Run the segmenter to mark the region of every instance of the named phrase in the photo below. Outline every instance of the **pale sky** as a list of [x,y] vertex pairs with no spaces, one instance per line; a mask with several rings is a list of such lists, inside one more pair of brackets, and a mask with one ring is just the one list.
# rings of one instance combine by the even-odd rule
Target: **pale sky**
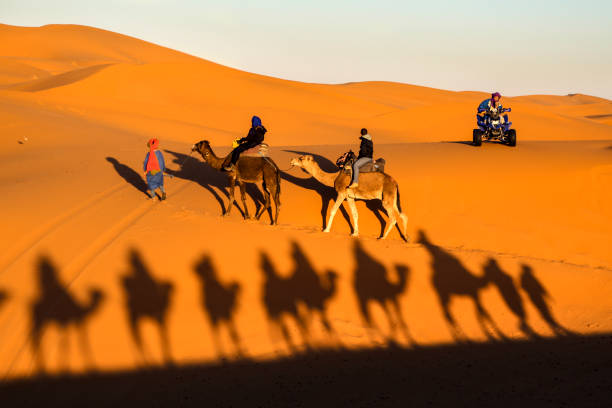
[[506,95],[545,93],[559,94],[583,93],[612,98],[612,0],[515,0],[511,1],[435,0],[410,1],[406,0],[257,0],[0,0],[0,23],[33,26],[55,23],[84,24],[126,34],[236,68],[277,77],[310,82],[337,83],[368,80],[394,81],[454,90],[498,91]]

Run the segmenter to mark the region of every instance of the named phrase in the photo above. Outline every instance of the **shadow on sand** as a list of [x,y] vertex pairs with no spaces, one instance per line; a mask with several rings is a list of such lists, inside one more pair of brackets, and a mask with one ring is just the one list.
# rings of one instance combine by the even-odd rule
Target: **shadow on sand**
[[79,302],[60,281],[59,273],[56,267],[48,256],[41,255],[37,263],[37,271],[39,291],[38,298],[31,304],[31,344],[38,372],[41,373],[45,371],[45,362],[42,344],[42,339],[45,331],[49,326],[54,325],[60,329],[60,367],[64,370],[68,368],[68,360],[70,343],[69,334],[70,328],[77,328],[79,344],[86,365],[89,370],[95,368],[86,326],[87,321],[97,312],[104,299],[104,294],[98,289],[92,288],[89,293],[89,300],[84,303]]
[[226,354],[222,348],[219,336],[222,327],[226,327],[234,346],[235,353],[237,357],[244,357],[244,353],[240,338],[234,320],[237,307],[237,301],[241,288],[239,283],[235,282],[224,284],[219,280],[217,271],[210,256],[204,254],[195,265],[194,270],[201,283],[202,293],[202,304],[204,311],[208,318],[210,324],[213,341],[218,357],[224,359]]
[[111,406],[251,406],[284,407],[288,406],[325,407],[355,406],[361,407],[432,406],[462,407],[473,406],[509,407],[524,406],[551,407],[601,407],[609,405],[609,391],[612,387],[612,335],[607,335],[539,339],[506,343],[428,346],[408,350],[397,348],[367,350],[321,351],[284,359],[257,362],[241,361],[235,363],[193,364],[148,370],[116,371],[80,376],[44,377],[13,380],[0,383],[0,393],[5,407],[62,406],[106,407]]
[[106,160],[113,165],[114,170],[128,183],[138,190],[146,194],[148,187],[146,183],[139,173],[128,166],[120,162],[116,159],[112,157],[106,157]]
[[156,323],[160,334],[163,358],[166,365],[172,363],[167,325],[167,319],[173,288],[172,283],[156,280],[144,262],[140,253],[133,248],[128,254],[129,272],[121,278],[120,282],[125,294],[126,309],[130,331],[140,357],[140,364],[149,365],[151,358],[142,339],[140,328],[140,322],[147,318]]

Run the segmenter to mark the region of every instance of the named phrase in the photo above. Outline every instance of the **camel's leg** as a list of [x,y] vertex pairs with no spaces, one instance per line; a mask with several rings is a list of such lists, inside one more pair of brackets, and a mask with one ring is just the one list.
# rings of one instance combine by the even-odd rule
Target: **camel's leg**
[[236,179],[232,177],[229,180],[229,201],[226,212],[225,212],[224,216],[229,216],[231,212],[235,198],[235,194],[234,194]]
[[217,355],[220,360],[224,360],[225,358],[225,354],[223,350],[219,336],[219,329],[217,325],[211,325],[211,332],[215,349],[217,353]]
[[166,365],[172,364],[172,357],[171,355],[169,341],[167,327],[164,319],[159,322],[160,335],[163,357],[164,357],[164,361]]
[[358,211],[355,202],[356,201],[352,198],[347,198],[348,203],[351,211],[353,224],[353,231],[352,236],[356,236],[355,237],[359,236],[358,215]]
[[381,239],[385,239],[393,228],[397,222],[397,220],[395,216],[395,212],[392,206],[387,203],[385,203],[384,207],[389,217],[389,220],[384,233]]
[[450,331],[455,341],[460,342],[466,341],[467,337],[456,322],[450,310],[450,299],[446,296],[440,296],[439,298],[440,304]]
[[61,332],[60,337],[60,344],[59,363],[61,371],[67,372],[69,368],[69,328],[70,326],[60,328]]
[[237,356],[239,357],[243,357],[245,353],[242,349],[240,338],[234,323],[231,319],[230,321],[227,322],[227,328],[231,338],[234,344]]
[[477,316],[482,329],[489,338],[490,334],[485,326],[485,322],[488,322],[492,329],[494,333],[495,333],[502,339],[507,339],[504,333],[500,330],[487,311],[482,305],[477,294],[474,299],[475,304],[477,311]]
[[81,351],[83,355],[85,366],[90,370],[95,367],[93,360],[93,358],[86,328],[82,323],[78,328],[79,332],[79,339]]
[[398,325],[399,326],[408,342],[412,344],[416,344],[416,343],[409,330],[407,324],[406,324],[397,298],[393,298],[390,302],[391,306],[395,310],[395,314]]
[[337,211],[346,197],[346,196],[347,195],[338,193],[338,196],[330,213],[329,219],[327,223],[327,225],[324,231],[325,232],[330,232],[332,226],[333,220],[335,216]]
[[41,349],[42,332],[41,329],[36,326],[33,330],[32,338],[31,343],[32,347],[32,351],[36,361],[37,370],[40,374],[45,371],[45,367],[43,353]]
[[239,182],[239,186],[241,195],[241,199],[243,204],[245,216],[244,217],[245,219],[249,219],[252,217],[250,217],[246,201],[246,183],[244,182]]
[[263,214],[263,213],[271,207],[271,200],[270,193],[265,182],[265,180],[262,184],[262,190],[264,195],[265,201],[264,205],[261,207],[255,218],[256,218],[258,221]]
[[143,343],[139,327],[137,318],[135,316],[131,316],[130,321],[130,329],[132,336],[141,359],[141,363],[146,366],[148,363],[148,354],[145,349],[144,343]]
[[274,183],[272,187],[272,193],[274,198],[275,204],[275,214],[273,224],[277,226],[280,209],[281,205],[280,196],[280,186],[278,183]]

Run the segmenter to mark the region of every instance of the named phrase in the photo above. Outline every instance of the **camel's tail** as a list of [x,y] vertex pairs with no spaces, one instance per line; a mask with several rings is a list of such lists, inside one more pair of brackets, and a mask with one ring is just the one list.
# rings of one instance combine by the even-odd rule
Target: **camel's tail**
[[399,212],[400,214],[404,213],[402,211],[400,197],[400,193],[399,186],[397,186],[396,189],[397,194],[396,195],[396,205]]

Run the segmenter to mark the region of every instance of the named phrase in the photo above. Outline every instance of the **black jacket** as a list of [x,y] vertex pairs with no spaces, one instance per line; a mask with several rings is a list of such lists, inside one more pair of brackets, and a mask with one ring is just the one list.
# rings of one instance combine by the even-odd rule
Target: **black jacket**
[[250,129],[247,136],[239,140],[240,144],[246,143],[250,146],[255,146],[263,142],[265,134],[268,131],[262,126],[258,126],[258,127]]
[[361,142],[360,147],[359,154],[357,159],[363,158],[365,157],[373,159],[373,144],[372,140],[367,139],[362,136],[361,138],[360,136]]

